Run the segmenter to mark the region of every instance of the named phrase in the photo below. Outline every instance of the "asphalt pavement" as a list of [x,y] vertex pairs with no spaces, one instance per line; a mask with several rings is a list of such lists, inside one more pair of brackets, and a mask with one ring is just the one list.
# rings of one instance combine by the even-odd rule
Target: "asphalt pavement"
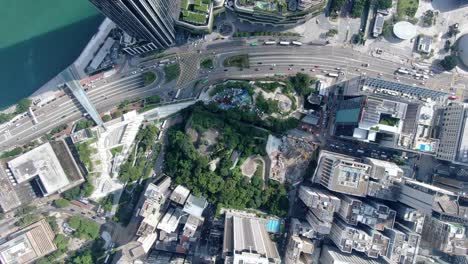
[[[167,97],[178,89],[184,90],[180,94],[194,96],[194,91],[190,90],[193,82],[197,77],[194,73],[198,71],[198,79],[209,79],[205,86],[230,78],[246,78],[270,77],[277,73],[291,75],[302,71],[314,75],[325,75],[331,72],[343,72],[346,79],[361,75],[393,80],[395,77],[394,72],[400,67],[412,67],[408,64],[401,64],[373,57],[348,48],[343,48],[328,46],[304,45],[300,47],[266,46],[246,46],[245,41],[227,41],[216,45],[210,45],[208,49],[202,50],[194,55],[193,51],[177,53],[176,58],[184,57],[183,54],[190,54],[190,58],[198,57],[197,61],[204,57],[216,55],[216,67],[211,72],[201,75],[197,65],[191,63],[189,67],[184,67],[184,71],[189,73],[189,77],[180,85],[172,83],[164,83],[164,75],[161,68],[156,68],[157,60],[147,61],[131,68],[126,72],[121,72],[109,78],[96,83],[87,92],[90,99],[95,105],[99,112],[104,112],[114,107],[124,100],[138,98],[158,94],[165,96],[164,100],[172,100]],[[5,149],[24,144],[45,134],[52,129],[62,124],[70,123],[79,119],[83,114],[83,109],[75,99],[65,93],[63,96],[37,110],[39,124],[34,125],[31,119],[27,116],[8,127],[0,129],[0,149]],[[251,59],[251,67],[243,69],[232,67],[226,68],[222,67],[222,61],[226,58],[238,54],[248,54]],[[447,91],[453,80],[452,75],[447,73],[440,73],[426,81],[426,87]],[[146,87],[142,85],[141,73],[150,70],[156,72],[159,79],[154,83]],[[400,77],[400,82],[417,85],[419,81],[405,77]],[[468,83],[465,77],[461,77],[456,80],[463,83]]]

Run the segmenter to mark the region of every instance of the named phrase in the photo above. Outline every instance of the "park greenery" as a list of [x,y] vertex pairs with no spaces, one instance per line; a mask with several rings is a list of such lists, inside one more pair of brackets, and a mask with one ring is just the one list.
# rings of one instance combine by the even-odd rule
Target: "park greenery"
[[399,0],[397,4],[397,20],[402,20],[406,18],[406,17],[410,18],[414,17],[417,11],[419,4],[419,0]]
[[3,152],[1,156],[0,157],[2,159],[3,159],[16,156],[22,153],[23,151],[24,150],[20,147],[17,147],[8,151]]
[[273,92],[278,88],[282,87],[282,85],[278,82],[256,82],[255,85],[260,88],[266,92]]
[[243,54],[241,55],[237,55],[229,57],[224,60],[223,65],[225,67],[234,67],[245,68],[249,68],[249,57],[247,54]]
[[19,219],[20,220],[16,222],[15,225],[19,227],[24,227],[29,225],[33,223],[38,221],[40,219],[39,215],[33,214],[28,214],[26,215]]
[[202,60],[200,64],[200,67],[204,69],[213,69],[214,67],[214,63],[212,58],[206,58]]
[[[150,124],[145,127],[138,132],[136,139],[137,144],[134,150],[130,154],[128,158],[122,165],[120,170],[119,179],[122,182],[133,182],[138,180],[142,177],[147,178],[150,176],[152,164],[156,157],[158,153],[153,153],[152,158],[148,161],[148,152],[154,148],[155,148],[156,140],[159,130],[156,126]],[[136,151],[136,154],[133,152]]]
[[106,252],[104,247],[105,243],[104,239],[99,238],[97,239],[96,239],[92,242],[91,246],[83,250],[76,252],[71,255],[70,260],[71,264],[87,264],[104,263],[104,260],[106,256]]
[[112,210],[113,202],[114,197],[113,194],[110,194],[100,200],[99,203],[105,211],[110,212]]
[[110,115],[106,115],[102,116],[102,118],[103,122],[107,122],[111,120],[112,120],[112,116]]
[[93,127],[95,124],[93,120],[88,119],[84,119],[77,122],[76,123],[75,128],[75,132],[78,131],[88,128]]
[[152,84],[156,79],[157,77],[155,73],[150,71],[143,73],[144,84],[145,86],[148,85]]
[[120,103],[117,107],[118,109],[122,109],[129,105],[133,103],[135,103],[139,101],[139,99],[137,99],[135,100],[129,101],[131,100],[125,100]]
[[313,90],[311,87],[317,80],[304,73],[299,72],[295,75],[297,76],[290,77],[289,81],[290,81],[295,90],[299,95],[304,96],[310,94]]
[[391,37],[393,33],[393,24],[392,20],[385,20],[382,29],[382,35],[387,38]]
[[446,71],[450,71],[456,67],[457,63],[457,59],[455,55],[449,55],[445,57],[444,58],[440,63],[441,65]]
[[336,29],[330,29],[330,30],[326,32],[326,36],[329,37],[334,37],[337,33],[338,35],[338,30]]
[[115,147],[111,149],[110,150],[113,157],[114,157],[118,154],[122,152],[123,148],[123,146],[119,146]]
[[88,175],[88,179],[86,182],[79,186],[74,187],[68,190],[63,193],[63,197],[67,200],[75,200],[79,199],[83,197],[88,197],[92,194],[94,190],[94,186],[89,182],[90,180],[90,175]]
[[276,100],[270,99],[266,99],[261,92],[256,98],[255,103],[258,109],[264,113],[267,114],[271,114],[279,112],[280,109],[279,108],[278,101]]
[[361,16],[364,12],[364,10],[365,6],[368,1],[369,0],[354,0],[350,15],[352,16],[350,17],[356,18],[361,17]]
[[55,206],[57,208],[64,208],[69,206],[70,204],[69,200],[61,198],[58,199],[53,201],[53,206]]
[[68,125],[66,124],[62,124],[64,125],[60,125],[51,130],[50,132],[42,137],[43,140],[46,141],[50,140],[57,134],[62,132],[68,128]]
[[93,171],[93,164],[91,158],[91,156],[97,153],[96,149],[91,147],[90,144],[94,143],[93,142],[92,140],[88,140],[88,141],[80,143],[75,143],[75,147],[78,153],[79,157],[81,161],[85,166],[88,171]]
[[145,104],[157,104],[161,102],[161,99],[159,95],[152,95],[154,96],[150,96],[146,98],[145,99]]
[[56,218],[55,216],[47,216],[45,219],[46,221],[49,225],[54,233],[55,233],[59,232],[59,227],[57,223]]
[[[183,112],[189,125],[199,133],[212,129],[218,130],[219,134],[216,145],[212,148],[210,155],[206,156],[200,154],[188,135],[183,132],[183,126],[171,128],[168,133],[169,144],[165,154],[166,165],[165,170],[167,174],[172,176],[176,184],[182,184],[188,187],[196,195],[201,195],[205,197],[219,209],[225,207],[241,209],[248,208],[262,209],[271,214],[280,215],[285,215],[288,209],[287,191],[285,186],[270,180],[267,188],[263,188],[263,181],[258,179],[250,180],[241,173],[239,167],[232,168],[233,164],[231,156],[235,150],[244,158],[254,154],[265,155],[265,147],[268,131],[242,122],[240,117],[232,118],[231,111],[226,112],[209,106],[205,107],[200,103]],[[215,171],[208,170],[210,159],[220,158],[219,163]]]
[[254,93],[254,88],[250,85],[248,81],[226,81],[228,82],[221,83],[216,85],[209,93],[210,96],[213,96],[227,89],[232,89],[234,88],[246,90],[249,94],[249,95],[253,95]]
[[435,22],[435,12],[431,10],[427,10],[423,15],[423,25],[427,27],[428,27],[432,26]]
[[340,11],[346,2],[346,0],[331,0],[330,2],[329,9],[332,16],[332,13],[336,13]]
[[391,116],[390,115],[382,114],[380,119],[379,124],[395,127],[396,125],[397,127],[399,123],[399,119]]
[[32,102],[31,100],[27,98],[23,98],[17,103],[15,111],[16,114],[22,113],[28,111],[28,108],[31,106]]
[[20,114],[29,110],[27,109],[31,106],[32,102],[31,100],[27,98],[22,98],[24,99],[19,100],[13,113],[0,113],[0,124],[6,123],[7,122],[11,120],[16,115]]
[[378,0],[377,3],[378,10],[379,9],[388,9],[392,7],[392,0]]
[[36,210],[36,207],[31,205],[28,205],[17,209],[15,213],[15,216],[18,217],[24,216]]
[[164,67],[165,77],[166,83],[167,83],[174,80],[178,78],[180,74],[180,67],[178,63],[176,63],[174,64],[167,65]]
[[71,217],[68,221],[69,226],[73,229],[74,229],[73,235],[74,237],[86,240],[93,240],[99,237],[99,230],[100,228],[98,224],[93,221],[80,216],[75,215]]

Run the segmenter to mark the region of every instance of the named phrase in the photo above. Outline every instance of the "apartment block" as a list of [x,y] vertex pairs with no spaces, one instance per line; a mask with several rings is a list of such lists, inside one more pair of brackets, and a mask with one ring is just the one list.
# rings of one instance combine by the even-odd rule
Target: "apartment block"
[[330,238],[341,251],[347,253],[351,253],[354,251],[364,253],[367,257],[376,258],[387,255],[388,246],[390,241],[388,237],[377,231],[365,226],[361,229],[347,224],[339,218],[335,218],[331,229]]
[[382,232],[385,228],[392,228],[395,222],[396,212],[385,205],[366,198],[365,203],[359,199],[344,195],[340,195],[341,202],[341,206],[338,212],[338,214],[347,224],[356,226],[359,223],[366,225],[371,228]]

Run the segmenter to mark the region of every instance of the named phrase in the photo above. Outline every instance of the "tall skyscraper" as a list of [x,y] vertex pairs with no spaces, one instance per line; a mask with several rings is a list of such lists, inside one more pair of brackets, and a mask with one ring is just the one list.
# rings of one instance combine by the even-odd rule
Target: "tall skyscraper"
[[172,0],[90,0],[102,13],[108,17],[128,34],[136,38],[153,42],[160,49],[170,47],[175,41],[174,17],[173,15],[176,1]]

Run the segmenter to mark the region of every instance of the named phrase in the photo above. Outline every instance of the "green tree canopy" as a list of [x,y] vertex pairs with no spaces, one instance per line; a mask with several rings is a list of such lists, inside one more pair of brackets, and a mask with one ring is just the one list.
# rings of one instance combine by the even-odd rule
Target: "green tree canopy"
[[17,103],[16,108],[16,113],[22,113],[28,111],[28,108],[31,106],[32,102],[31,100],[27,98],[23,98]]
[[457,64],[457,60],[456,56],[452,55],[448,55],[440,63],[443,68],[447,71],[449,71],[455,68]]
[[64,208],[69,206],[70,204],[70,202],[66,199],[60,198],[58,199],[53,201],[53,205],[58,208]]
[[73,236],[74,236],[81,239],[89,240],[93,240],[99,237],[99,225],[93,221],[82,217],[80,216],[72,216],[69,220],[68,222],[71,228],[75,229]]
[[377,5],[379,9],[387,9],[392,7],[392,0],[378,0]]

